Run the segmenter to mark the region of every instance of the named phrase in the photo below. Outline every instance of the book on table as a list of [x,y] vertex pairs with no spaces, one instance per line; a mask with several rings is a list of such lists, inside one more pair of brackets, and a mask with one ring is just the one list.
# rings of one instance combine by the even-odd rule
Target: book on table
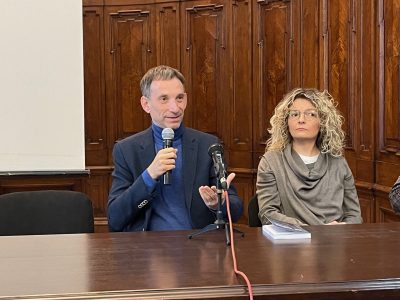
[[264,234],[273,239],[281,240],[296,239],[311,239],[311,233],[302,227],[298,225],[293,224],[269,218],[270,224],[262,226],[262,230]]

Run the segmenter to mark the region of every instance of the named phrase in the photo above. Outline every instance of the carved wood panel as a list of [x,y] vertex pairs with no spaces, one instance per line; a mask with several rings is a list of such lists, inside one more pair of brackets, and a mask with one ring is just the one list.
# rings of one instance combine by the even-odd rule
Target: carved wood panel
[[170,66],[180,70],[180,55],[181,51],[180,40],[180,18],[179,3],[163,3],[156,6],[157,15],[156,24],[156,34],[159,47],[157,47],[157,65],[162,64]]
[[375,209],[375,202],[370,189],[357,188],[358,198],[359,196],[359,201],[361,209],[361,213],[363,220],[364,223],[369,223],[374,222],[375,218],[375,213],[374,215]]
[[60,176],[49,175],[45,176],[18,176],[6,177],[0,178],[0,194],[4,194],[8,193],[24,191],[51,190],[70,190],[74,191],[85,192],[83,188],[83,182],[86,176]]
[[251,169],[253,165],[252,158],[252,84],[248,84],[252,81],[252,58],[251,47],[248,46],[252,44],[251,23],[251,2],[247,0],[232,1],[232,19],[231,23],[232,33],[232,65],[233,69],[231,79],[233,88],[231,101],[227,101],[228,107],[228,111],[224,121],[230,124],[226,138],[226,148],[229,153],[229,158],[230,164],[238,168],[246,168]]
[[213,134],[223,139],[225,135],[225,130],[226,118],[228,117],[226,107],[230,101],[229,75],[231,71],[229,63],[229,40],[227,24],[227,17],[228,1],[218,1],[218,4],[201,1],[190,1],[181,4],[181,18],[182,46],[184,50],[182,53],[182,71],[187,80],[186,86],[189,100],[185,118],[185,124],[189,126],[205,132]]
[[374,119],[374,111],[376,95],[374,69],[375,41],[374,37],[375,27],[374,19],[375,13],[374,3],[370,1],[349,0],[335,3],[328,1],[324,2],[326,17],[326,24],[324,46],[326,53],[324,72],[324,77],[327,81],[324,84],[339,104],[339,109],[342,113],[345,121],[343,127],[346,133],[346,156],[360,191],[366,187],[365,193],[370,193],[369,199],[374,200],[371,190],[374,179],[373,157],[374,153],[373,145],[375,132]]
[[84,63],[84,90],[85,130],[85,135],[86,165],[105,165],[108,161],[107,133],[106,126],[106,120],[107,116],[105,102],[104,64],[104,28],[103,7],[86,7],[83,11]]
[[234,180],[234,184],[237,190],[238,194],[243,201],[243,214],[241,218],[239,219],[238,223],[247,224],[248,224],[248,209],[247,209],[250,199],[254,196],[255,192],[255,186],[254,177],[252,173],[248,172],[244,172],[244,170],[234,169],[233,170],[237,175]]
[[[351,94],[354,109],[351,115],[347,117],[354,121],[349,123],[352,127],[348,128],[353,136],[353,147],[346,150],[348,157],[349,162],[352,166],[353,175],[358,183],[368,187],[370,194],[374,180],[374,166],[373,162],[375,150],[373,145],[376,131],[374,109],[376,105],[377,91],[376,87],[374,57],[376,53],[376,41],[375,37],[376,29],[376,23],[374,22],[376,11],[373,1],[357,1],[354,2],[353,15],[353,29],[355,38],[354,49],[354,63],[350,74],[352,78]],[[369,196],[373,200],[373,193]]]
[[353,0],[347,0],[336,2],[327,1],[327,35],[326,44],[327,65],[325,70],[328,81],[325,85],[334,98],[339,104],[339,109],[344,117],[345,121],[343,127],[346,134],[346,146],[354,151],[354,118],[351,117],[354,115],[354,75],[356,35],[356,19]]
[[253,86],[254,90],[253,115],[253,128],[254,132],[253,139],[254,150],[257,151],[254,160],[258,164],[258,156],[263,153],[268,135],[267,130],[270,126],[269,121],[276,105],[282,98],[289,88],[291,65],[290,47],[291,39],[294,34],[291,24],[292,5],[293,1],[256,1],[254,5],[253,15],[255,16],[254,25],[254,47],[253,51],[254,63],[253,67],[254,69]]
[[376,203],[375,212],[376,216],[375,217],[375,221],[379,223],[388,222],[399,222],[400,220],[400,216],[394,213],[390,203],[387,198],[387,193],[388,189],[386,189],[386,193],[384,192],[378,191],[376,194]]
[[106,39],[107,63],[106,67],[107,79],[107,98],[108,110],[111,114],[111,119],[110,130],[114,141],[124,138],[140,131],[149,126],[150,122],[149,118],[146,113],[142,110],[140,103],[141,94],[139,84],[142,77],[146,71],[156,63],[155,35],[154,26],[154,7],[141,5],[140,7],[131,6],[125,7],[112,7],[106,8],[106,20],[105,29],[107,40]]
[[[375,40],[376,28],[376,11],[374,1],[363,1],[359,0],[356,7],[357,17],[356,23],[357,25],[357,47],[355,57],[356,61],[355,72],[355,85],[354,89],[355,103],[356,110],[353,118],[360,121],[354,126],[358,129],[355,135],[357,142],[357,153],[359,158],[370,161],[374,160],[374,138],[376,130],[375,121],[375,107],[377,93],[375,71],[376,69],[374,64],[376,52],[376,44]],[[373,177],[363,178],[363,174],[358,174],[359,178],[368,181],[373,181]]]
[[[381,165],[377,170],[376,178],[378,184],[389,186],[393,184],[399,175],[400,155],[400,54],[400,20],[399,16],[400,12],[400,0],[392,1],[378,1],[379,41],[379,58],[378,65],[379,93],[377,111],[378,126],[377,157]],[[394,168],[389,167],[394,164],[398,166]]]
[[108,231],[107,212],[108,194],[111,186],[110,181],[112,169],[111,167],[107,168],[101,168],[103,167],[95,168],[93,167],[91,170],[90,179],[86,183],[85,190],[86,193],[92,201],[95,226],[95,232],[101,232]]
[[320,75],[323,61],[323,53],[322,40],[323,36],[322,19],[322,1],[305,0],[297,1],[292,1],[292,12],[290,20],[290,25],[293,29],[290,37],[291,65],[291,69],[289,81],[289,89],[297,87],[311,87],[318,88],[322,85],[323,81]]

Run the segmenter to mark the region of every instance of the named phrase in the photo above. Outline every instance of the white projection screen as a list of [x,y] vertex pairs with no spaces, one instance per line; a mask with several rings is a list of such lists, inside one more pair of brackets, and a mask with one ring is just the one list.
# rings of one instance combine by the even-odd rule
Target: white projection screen
[[0,145],[0,173],[10,172],[61,171],[79,171],[85,169],[84,150],[83,54],[82,5],[82,0],[0,0],[0,81],[0,126],[1,130]]

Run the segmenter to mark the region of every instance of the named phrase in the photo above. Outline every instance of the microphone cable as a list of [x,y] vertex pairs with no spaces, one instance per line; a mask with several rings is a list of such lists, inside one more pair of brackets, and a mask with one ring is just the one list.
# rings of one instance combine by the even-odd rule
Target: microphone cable
[[230,235],[230,239],[231,243],[230,243],[232,255],[234,272],[238,275],[242,276],[245,281],[247,286],[250,299],[251,300],[253,300],[253,293],[251,284],[246,274],[243,272],[237,269],[237,264],[235,251],[234,242],[233,228],[231,216],[229,199],[227,191],[225,191],[224,190],[227,207],[227,211],[229,223]]

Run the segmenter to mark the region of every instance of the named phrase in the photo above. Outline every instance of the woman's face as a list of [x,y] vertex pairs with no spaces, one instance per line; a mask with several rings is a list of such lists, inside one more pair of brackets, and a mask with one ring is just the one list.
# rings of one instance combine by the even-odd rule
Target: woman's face
[[310,101],[305,98],[297,98],[289,108],[288,124],[289,132],[293,139],[293,142],[304,142],[311,141],[315,143],[320,129],[320,121],[317,110],[314,105]]

